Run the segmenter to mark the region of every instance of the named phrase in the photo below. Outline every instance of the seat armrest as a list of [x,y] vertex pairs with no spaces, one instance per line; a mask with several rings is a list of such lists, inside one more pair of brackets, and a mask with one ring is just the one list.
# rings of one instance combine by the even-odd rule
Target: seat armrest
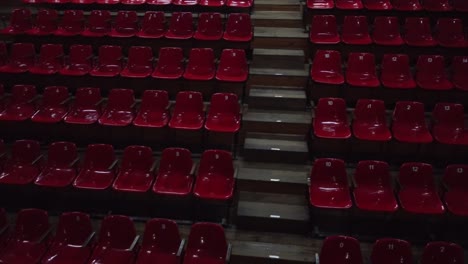
[[226,264],[228,264],[230,261],[230,259],[232,251],[232,245],[233,244],[229,243],[228,244],[225,260]]
[[52,231],[53,229],[52,225],[50,228],[49,226],[49,229],[42,234],[36,242],[38,244],[43,242],[49,235]]
[[74,98],[72,97],[68,97],[68,98],[64,100],[60,103],[62,105],[67,104]]
[[3,235],[6,231],[7,229],[8,231],[9,225],[7,224],[2,228],[0,230],[0,235]]
[[127,251],[133,251],[135,248],[140,238],[140,236],[139,235],[135,236],[135,237],[132,243],[128,249],[125,250]]
[[193,163],[192,168],[190,172],[190,175],[195,175],[196,170],[197,172],[197,167],[198,167],[197,163]]
[[72,244],[68,244],[68,246],[79,248],[83,248],[89,245],[93,238],[94,238],[95,234],[95,232],[92,232],[82,244],[78,245]]
[[155,160],[152,165],[150,169],[150,172],[154,172],[156,168],[158,163],[156,159]]
[[80,159],[79,157],[75,158],[69,165],[69,167],[74,167],[76,164]]
[[94,105],[97,106],[98,106],[102,104],[102,103],[107,99],[103,98]]
[[179,257],[181,256],[184,249],[185,243],[185,239],[182,239],[179,246],[176,256]]
[[114,168],[117,164],[118,163],[118,159],[115,159],[113,163],[108,167],[108,171],[109,170],[115,169]]
[[36,96],[30,100],[29,99],[28,103],[32,103],[37,100],[42,96],[38,95]]
[[31,165],[34,165],[42,159],[44,155],[40,154],[42,155],[39,155],[36,159],[31,162]]

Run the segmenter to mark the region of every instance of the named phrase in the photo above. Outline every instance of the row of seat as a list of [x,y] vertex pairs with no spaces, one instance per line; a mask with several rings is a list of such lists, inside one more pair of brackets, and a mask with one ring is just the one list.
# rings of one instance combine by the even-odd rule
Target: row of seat
[[413,75],[409,56],[405,54],[384,54],[380,67],[380,77],[377,73],[377,67],[375,61],[375,56],[371,53],[350,53],[345,68],[345,72],[343,74],[341,52],[334,50],[318,50],[315,54],[310,73],[312,79],[315,83],[333,85],[340,85],[346,83],[352,86],[363,87],[377,87],[381,86],[392,89],[412,89],[417,87],[428,90],[441,90],[446,91],[454,88],[462,90],[468,90],[468,78],[466,74],[468,70],[468,56],[453,56],[450,69],[446,69],[446,59],[441,55],[420,55],[415,66],[415,74]]
[[158,168],[151,148],[146,146],[129,146],[125,148],[120,162],[116,157],[113,146],[106,144],[92,144],[88,146],[81,161],[76,145],[71,142],[54,142],[49,145],[47,158],[41,153],[39,141],[30,140],[16,140],[13,145],[9,156],[2,141],[1,147],[2,157],[0,179],[0,185],[12,185],[23,186],[29,184],[46,188],[64,189],[72,186],[76,190],[92,190],[99,191],[111,189],[116,192],[137,193],[145,193],[151,190],[155,194],[167,196],[186,197],[192,194],[201,200],[228,201],[232,198],[235,182],[235,171],[231,153],[223,150],[207,150],[203,152],[197,171],[189,149],[179,148],[166,148],[161,155]]
[[447,12],[455,10],[457,11],[468,12],[468,3],[464,0],[452,0],[454,1],[446,0],[307,0],[307,7],[310,9],[331,9],[335,8],[345,10],[358,10],[363,9],[380,11],[385,10],[408,11],[420,11],[425,10],[431,12]]
[[141,5],[145,4],[150,5],[166,6],[167,5],[192,6],[196,5],[210,7],[221,7],[223,6],[239,8],[250,8],[253,4],[253,0],[23,0],[23,3],[32,4],[82,4],[87,5],[92,4],[113,5],[117,4],[132,5]]
[[93,10],[86,19],[82,10],[66,10],[60,20],[57,10],[40,9],[34,19],[29,9],[15,9],[12,13],[10,23],[1,33],[11,35],[26,34],[36,36],[45,36],[49,35],[62,36],[75,36],[79,35],[87,37],[134,37],[156,39],[160,38],[175,39],[189,39],[193,38],[197,40],[210,41],[224,40],[234,42],[250,42],[253,36],[252,24],[249,14],[235,13],[230,14],[224,27],[221,13],[201,13],[198,18],[198,22],[195,29],[193,22],[193,16],[191,12],[173,12],[168,26],[166,26],[166,20],[164,12],[150,11],[146,12],[143,18],[139,18],[136,11],[119,11],[113,19],[109,10]]
[[345,16],[341,29],[341,34],[338,30],[338,26],[335,15],[317,15],[312,17],[310,29],[310,42],[314,44],[337,44],[341,42],[351,45],[368,45],[373,43],[378,45],[391,46],[400,46],[404,44],[416,47],[433,47],[437,45],[449,48],[463,48],[468,46],[468,42],[464,30],[463,21],[458,18],[451,18],[447,17],[439,18],[433,30],[432,30],[429,17],[407,17],[404,22],[403,30],[400,30],[400,22],[397,16],[378,16],[374,18],[373,25],[368,25],[368,18],[365,16]]
[[189,264],[203,262],[222,264],[229,262],[231,246],[226,239],[223,227],[219,224],[200,222],[192,225],[187,243],[180,236],[177,223],[168,219],[152,219],[147,222],[141,241],[133,222],[129,217],[122,215],[108,215],[102,220],[99,234],[96,239],[91,220],[89,215],[81,212],[68,212],[61,214],[54,233],[47,211],[37,209],[24,209],[18,212],[14,228],[9,226],[5,212],[2,208],[0,218],[2,227],[1,238],[3,246],[0,251],[0,263],[10,264],[17,263],[68,264],[72,263],[79,264],[93,263],[112,264],[116,263],[129,264],[146,264],[160,262],[177,264],[182,263]]
[[[344,263],[353,264],[358,264],[365,263],[363,258],[359,241],[353,237],[343,236],[329,236],[324,241],[320,253],[315,263],[328,264]],[[370,254],[370,263],[379,263],[388,264],[392,263],[409,264],[415,263],[410,243],[404,240],[392,238],[381,238],[374,243]],[[421,257],[417,263],[426,264],[456,264],[464,262],[464,250],[459,244],[443,241],[434,241],[426,244],[423,250]]]
[[245,82],[248,77],[249,69],[245,51],[241,49],[223,49],[218,65],[212,48],[193,48],[186,63],[184,58],[183,49],[176,47],[162,47],[159,52],[159,57],[156,61],[151,47],[143,46],[131,46],[128,51],[128,58],[124,58],[121,46],[104,45],[99,47],[98,56],[94,58],[92,46],[88,45],[72,45],[66,57],[62,44],[45,44],[41,46],[39,54],[36,55],[34,44],[30,43],[13,43],[8,54],[6,44],[0,42],[0,73],[23,73],[28,72],[33,74],[48,75],[57,74],[69,76],[83,76],[88,74],[92,76],[103,77],[112,77],[119,76],[131,78],[141,78],[176,79],[183,78],[189,80],[207,81],[215,78],[219,81],[232,82]]

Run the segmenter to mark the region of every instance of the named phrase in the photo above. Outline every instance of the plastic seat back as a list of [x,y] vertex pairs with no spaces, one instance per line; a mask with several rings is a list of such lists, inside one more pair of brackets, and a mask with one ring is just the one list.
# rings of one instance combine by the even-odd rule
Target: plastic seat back
[[220,13],[201,13],[199,16],[198,21],[197,32],[204,36],[209,36],[213,37],[216,36],[220,36],[223,32],[223,27],[221,15]]
[[425,0],[422,2],[424,7],[427,11],[448,11],[452,10],[451,1],[447,0]]
[[165,21],[164,12],[160,11],[150,11],[146,12],[143,18],[141,26],[141,31],[149,35],[159,35],[164,33],[165,31]]
[[444,183],[450,191],[457,190],[464,191],[462,192],[467,192],[468,190],[468,165],[462,164],[453,164],[446,167],[445,172],[443,177],[443,181]]
[[121,67],[122,53],[122,47],[119,46],[105,45],[99,48],[98,66],[99,65],[103,67],[107,66],[116,67]]
[[143,111],[161,112],[166,112],[168,108],[169,104],[169,99],[168,92],[163,90],[146,90],[143,94],[140,108],[140,112]]
[[65,10],[63,16],[61,20],[60,28],[67,32],[71,34],[77,34],[83,32],[85,25],[85,23],[84,14],[82,10]]
[[464,255],[463,248],[457,244],[447,242],[437,241],[435,242],[429,242],[425,247],[421,259],[421,264],[455,264],[464,263]]
[[146,224],[142,244],[142,249],[151,248],[164,253],[176,255],[180,245],[181,240],[177,224],[175,221],[167,219],[159,219],[157,218],[149,220]]
[[463,20],[456,18],[438,18],[436,26],[436,32],[437,38],[440,44],[446,46],[465,46],[466,44],[464,31],[463,26]]
[[464,108],[462,104],[448,103],[437,103],[434,108],[432,115],[434,122],[434,127],[441,127],[453,130],[459,130],[464,131]]
[[391,182],[391,177],[389,171],[389,167],[388,163],[382,161],[370,160],[359,161],[355,171],[354,178],[358,187],[370,187],[383,189],[384,188],[388,188],[393,189]]
[[159,167],[158,171],[158,175],[165,174],[169,174],[180,175],[185,176],[190,174],[192,169],[193,163],[191,156],[191,152],[187,149],[181,148],[167,148],[163,150]]
[[168,31],[172,32],[175,35],[188,35],[193,33],[193,20],[192,13],[190,12],[174,12],[171,17],[170,23]]
[[468,77],[466,73],[467,71],[468,73],[468,56],[454,56],[452,60],[452,81],[453,83],[457,88],[467,90],[468,88]]
[[36,97],[37,93],[36,87],[33,85],[16,85],[12,87],[12,92],[11,90],[12,95],[11,102],[13,104],[26,104],[30,101]]
[[106,34],[106,33],[110,32],[111,28],[111,15],[109,11],[105,10],[92,10],[90,14],[87,21],[88,21],[88,25],[87,26],[90,31],[94,33]]
[[63,59],[64,53],[62,44],[44,44],[43,46],[42,44],[40,51],[38,61],[39,64],[43,65],[43,67],[52,68],[50,67],[56,68],[61,66],[63,62]]
[[69,66],[70,64],[70,69],[81,69],[87,71],[91,70],[92,64],[93,55],[92,46],[90,45],[82,45],[76,44],[78,45],[74,45],[70,46],[69,56],[68,61]]
[[342,122],[347,124],[346,104],[344,100],[340,98],[320,98],[318,102],[317,106],[315,110],[315,118],[316,122]]
[[15,33],[18,32],[18,33],[27,31],[28,30],[32,29],[33,26],[32,19],[31,11],[28,9],[16,9],[12,11],[12,14],[10,20],[10,26]]
[[10,63],[17,67],[30,67],[34,65],[35,59],[35,51],[34,44],[30,43],[13,43],[11,46],[10,57],[9,59]]
[[362,79],[372,77],[377,77],[375,60],[375,56],[370,53],[350,53],[348,59],[346,71],[346,75],[349,76],[349,75],[362,76]]
[[224,49],[222,52],[218,68],[218,71],[222,71],[223,74],[231,77],[238,76],[248,73],[248,66],[245,51],[242,49]]
[[134,224],[130,218],[126,216],[120,215],[110,215],[106,217],[102,220],[98,241],[98,246],[114,249],[129,249],[136,235],[136,232]]
[[177,94],[176,98],[176,102],[174,110],[174,116],[178,115],[182,113],[192,113],[202,115],[203,113],[203,98],[201,93],[200,92],[188,91],[182,91]]
[[228,17],[228,19],[226,25],[226,32],[228,35],[240,38],[244,38],[251,37],[252,35],[252,24],[250,15],[245,13],[231,13]]
[[73,245],[80,245],[84,244],[89,237],[93,231],[91,221],[89,215],[84,213],[78,212],[67,212],[60,215],[54,240],[54,244],[58,246]]
[[177,47],[167,47],[165,48],[161,48],[159,54],[159,58],[156,66],[159,71],[163,73],[170,74],[178,73],[183,67],[183,60],[184,58],[182,49]]
[[39,240],[45,233],[50,227],[49,223],[48,214],[46,211],[38,209],[24,209],[19,211],[16,219],[16,225],[14,231],[13,238],[17,241],[23,241],[34,242]]
[[382,65],[382,69],[381,72],[382,78],[391,80],[400,79],[413,79],[410,67],[408,55],[404,54],[384,54]]
[[232,179],[234,175],[234,167],[231,153],[223,150],[206,150],[202,155],[198,172],[199,175],[214,175],[221,176]]
[[49,147],[48,152],[47,166],[51,167],[66,168],[70,167],[72,163],[78,156],[77,149],[75,144],[71,142],[65,142],[56,142],[52,143]]
[[359,242],[355,238],[343,236],[329,236],[324,240],[320,253],[320,263],[325,264],[347,263],[348,264],[361,264],[363,263],[361,250]]
[[418,59],[416,67],[417,67],[417,71],[416,78],[418,81],[425,82],[430,82],[434,80],[447,79],[445,71],[445,64],[444,57],[440,55],[420,55]]
[[109,94],[107,106],[107,109],[114,110],[118,110],[127,111],[131,110],[132,106],[133,105],[135,101],[134,94],[133,90],[127,89],[112,89]]
[[212,95],[210,104],[209,115],[226,115],[239,116],[240,111],[239,100],[236,94],[230,93],[216,93]]
[[401,41],[400,25],[397,17],[393,17],[395,16],[389,17],[379,16],[375,18],[374,23],[373,37],[375,42],[379,44],[383,44],[385,43],[389,44],[391,41],[395,41],[395,44],[402,44]]
[[12,154],[11,158],[13,162],[17,163],[26,164],[31,164],[35,159],[39,157],[41,153],[40,150],[40,144],[38,141],[32,140],[17,140],[13,145],[12,150]]
[[341,63],[341,54],[339,51],[331,50],[318,50],[315,54],[311,72],[313,79],[314,76],[326,74],[327,76],[334,74],[342,75]]
[[345,16],[343,25],[342,30],[342,35],[343,41],[352,40],[356,41],[357,40],[363,40],[367,38],[369,38],[369,32],[367,18],[366,16]]
[[396,103],[393,115],[393,125],[399,125],[408,127],[408,128],[417,126],[418,127],[422,126],[426,127],[424,112],[424,106],[421,102],[400,101]]
[[394,9],[398,10],[409,11],[416,11],[421,9],[422,8],[420,2],[419,4],[419,0],[392,0],[392,4],[394,8]]
[[151,148],[146,146],[127,146],[124,151],[122,160],[121,167],[120,167],[122,171],[138,171],[149,172],[151,168],[154,161]]
[[313,16],[310,28],[310,38],[312,42],[317,43],[339,43],[338,25],[337,27],[336,17],[333,15],[316,15]]
[[51,107],[57,107],[59,106],[69,97],[68,88],[64,86],[50,86],[44,88],[42,103],[42,107],[44,108]]
[[468,2],[464,0],[453,0],[453,5],[456,10],[464,12],[468,12]]
[[101,98],[100,90],[99,88],[87,87],[81,87],[76,90],[75,97],[74,107],[77,108],[95,108],[97,103],[101,101],[102,97]]
[[400,185],[404,188],[415,188],[422,187],[426,188],[431,189],[435,188],[435,185],[433,177],[433,169],[432,165],[425,163],[413,162],[409,162],[401,165],[399,175],[398,177]]
[[411,247],[410,243],[406,241],[398,239],[388,238],[384,238],[378,240],[374,243],[370,259],[371,259],[371,263],[391,264],[395,263],[408,264],[412,264],[413,262]]
[[323,186],[327,186],[331,188],[348,188],[348,183],[345,165],[343,160],[330,158],[321,158],[314,161],[313,167],[311,171],[311,185]]
[[192,225],[188,239],[185,258],[212,258],[218,261],[225,261],[228,245],[225,235],[223,227],[221,225],[213,223],[206,223],[203,222]]
[[215,58],[214,54],[213,49],[209,48],[192,48],[191,50],[186,68],[186,72],[189,72],[195,75],[205,75],[215,71]]
[[102,170],[103,171],[107,171],[110,166],[112,165],[116,158],[115,156],[114,149],[112,145],[104,144],[92,144],[87,147],[85,155],[83,164],[83,168],[98,171]]
[[367,124],[371,126],[378,124],[386,126],[386,119],[385,106],[384,101],[379,100],[365,99],[359,99],[356,104],[354,114],[354,124]]
[[58,14],[56,10],[55,10],[42,9],[38,11],[36,18],[35,25],[36,23],[36,28],[42,33],[53,33],[56,29],[57,31],[58,23]]
[[423,43],[428,42],[433,40],[431,27],[430,22],[428,17],[407,17],[405,24],[405,38],[408,43]]
[[141,46],[133,46],[129,48],[128,64],[127,66],[131,72],[139,73],[146,72],[152,70],[153,62],[153,55],[151,47]]
[[119,11],[116,16],[115,21],[114,29],[119,33],[126,34],[133,34],[137,32],[138,30],[138,16],[136,12],[137,11]]

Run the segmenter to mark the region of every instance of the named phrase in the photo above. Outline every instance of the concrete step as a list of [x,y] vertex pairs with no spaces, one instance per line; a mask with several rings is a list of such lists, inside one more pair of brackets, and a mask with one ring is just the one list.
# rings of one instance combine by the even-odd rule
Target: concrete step
[[299,69],[275,68],[268,68],[252,67],[250,68],[249,87],[257,85],[266,86],[286,86],[303,87],[305,90],[309,76],[309,65],[304,64],[303,68]]
[[265,264],[279,263],[284,264],[288,264],[315,263],[314,255],[316,250],[309,246],[304,246],[287,244],[283,242],[283,236],[281,242],[285,244],[271,243],[267,243],[252,241],[234,241],[232,244],[233,247],[231,259],[231,264],[244,264],[248,263]]
[[255,11],[300,11],[300,1],[298,0],[256,0],[255,3]]
[[274,27],[295,28],[299,28],[303,26],[302,19],[302,15],[299,10],[293,11],[256,11],[252,15],[252,19],[256,27]]
[[255,49],[259,48],[282,49],[297,49],[306,50],[308,47],[308,35],[303,28],[297,27],[298,28],[275,27],[264,27],[255,25],[254,32],[255,37],[252,45]]
[[287,111],[269,110],[249,109],[243,116],[243,129],[248,132],[272,133],[271,132],[282,134],[287,134],[306,135],[310,130],[312,117],[310,112],[306,111]]
[[307,99],[306,94],[302,87],[281,87],[281,88],[265,86],[252,86],[249,91],[248,104],[249,109],[269,109],[292,110],[305,110],[307,105]]
[[281,68],[303,69],[306,62],[304,51],[300,50],[276,49],[254,49],[253,54],[253,60],[251,66],[261,68]]

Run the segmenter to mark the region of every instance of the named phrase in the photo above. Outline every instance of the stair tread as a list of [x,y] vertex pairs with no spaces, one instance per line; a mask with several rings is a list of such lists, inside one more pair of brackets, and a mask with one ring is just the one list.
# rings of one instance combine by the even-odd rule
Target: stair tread
[[279,151],[300,152],[308,152],[308,147],[306,141],[283,140],[277,139],[254,138],[246,137],[244,145],[244,149],[259,149]]
[[265,19],[272,20],[270,19],[279,20],[302,20],[302,16],[300,12],[298,11],[255,11],[252,15],[252,19]]
[[262,181],[284,183],[307,184],[307,179],[308,171],[304,170],[300,171],[284,170],[271,169],[259,168],[255,168],[239,167],[238,180],[249,180]]
[[275,243],[270,243],[247,241],[232,241],[233,248],[232,255],[237,256],[259,258],[286,260],[297,262],[304,262],[311,263],[315,261],[314,256],[315,253],[313,248],[309,246],[303,246],[286,244],[286,245]]
[[254,49],[253,54],[255,56],[291,56],[304,57],[304,51],[302,50],[282,49],[268,49],[256,48],[258,49]]
[[[250,97],[264,97],[268,98],[272,97],[276,98],[295,99],[306,99],[306,95],[304,90],[283,89],[267,88],[251,88],[250,91]],[[298,88],[301,89],[303,88]]]
[[304,65],[304,69],[290,69],[270,68],[265,68],[251,67],[250,70],[250,74],[253,75],[265,75],[286,76],[308,77],[309,73],[307,69],[306,71],[306,65]]
[[267,110],[269,111],[254,110],[250,109],[247,113],[243,115],[243,120],[246,121],[269,122],[273,122],[280,123],[280,122],[289,123],[310,124],[312,117],[310,112],[300,111],[277,111]]
[[267,37],[288,38],[307,38],[309,34],[305,33],[303,28],[292,28],[272,27],[254,27],[254,36],[257,37]]
[[294,205],[271,203],[258,202],[246,201],[239,201],[238,206],[238,215],[252,217],[267,218],[288,220],[305,221],[309,221],[309,210],[308,206],[304,205]]
[[255,3],[255,5],[295,5],[299,6],[300,5],[300,1],[296,0],[256,0]]

